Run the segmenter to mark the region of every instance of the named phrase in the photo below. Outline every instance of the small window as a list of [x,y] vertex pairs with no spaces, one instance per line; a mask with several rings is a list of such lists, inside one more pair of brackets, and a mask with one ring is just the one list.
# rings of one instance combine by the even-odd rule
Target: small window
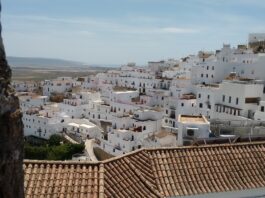
[[208,74],[206,74],[206,78],[208,78]]
[[181,103],[182,108],[184,105],[184,103]]
[[214,70],[214,66],[212,66],[212,70]]
[[207,98],[210,99],[210,95],[208,95]]
[[201,102],[199,105],[200,108],[203,108],[203,104]]
[[190,136],[194,136],[194,130],[192,129],[188,129],[187,131],[187,135]]
[[222,100],[224,103],[225,101],[225,95],[223,95]]
[[203,74],[201,74],[202,79],[203,78]]
[[209,70],[209,66],[207,66],[207,70]]
[[230,95],[229,98],[229,103],[231,103],[232,99]]
[[143,130],[146,130],[146,126],[143,126]]
[[261,112],[264,112],[264,106],[261,106]]
[[239,103],[239,98],[237,96],[236,101],[236,105],[240,104]]
[[201,98],[201,94],[199,92],[198,97],[199,98]]

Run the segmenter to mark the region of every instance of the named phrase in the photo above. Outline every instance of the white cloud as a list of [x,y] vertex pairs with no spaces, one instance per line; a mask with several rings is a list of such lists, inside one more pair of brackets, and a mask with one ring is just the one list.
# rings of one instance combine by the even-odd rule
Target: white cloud
[[182,33],[197,33],[201,31],[199,29],[183,28],[171,27],[167,27],[165,28],[161,28],[161,32],[166,33],[177,33],[175,34]]
[[85,34],[92,35],[96,32],[100,31],[104,33],[109,32],[125,34],[175,34],[192,33],[196,33],[201,31],[196,28],[190,28],[170,26],[168,27],[161,27],[161,25],[157,25],[151,24],[153,25],[144,24],[146,25],[138,24],[133,24],[133,25],[122,23],[118,21],[110,21],[107,19],[90,18],[86,17],[80,18],[55,18],[43,16],[31,16],[25,15],[21,16],[13,15],[7,15],[6,18],[14,21],[14,23],[18,23],[20,20],[22,25],[26,27],[29,23],[32,29],[35,24],[36,29],[45,28],[45,26],[51,26],[55,28],[62,28],[64,29],[68,27],[71,31],[77,31]]

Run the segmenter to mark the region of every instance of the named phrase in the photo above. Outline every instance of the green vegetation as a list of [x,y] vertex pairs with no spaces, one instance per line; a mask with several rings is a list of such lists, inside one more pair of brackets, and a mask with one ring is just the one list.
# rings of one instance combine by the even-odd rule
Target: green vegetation
[[61,136],[57,135],[54,135],[50,136],[50,137],[48,141],[48,145],[51,146],[59,146],[60,144],[63,140],[63,138]]
[[84,144],[73,144],[66,142],[66,140],[62,137],[58,135],[52,135],[49,140],[41,145],[37,146],[35,146],[27,142],[25,142],[24,147],[24,157],[25,159],[46,160],[66,160],[71,159],[74,154],[78,153],[82,153],[85,147]]

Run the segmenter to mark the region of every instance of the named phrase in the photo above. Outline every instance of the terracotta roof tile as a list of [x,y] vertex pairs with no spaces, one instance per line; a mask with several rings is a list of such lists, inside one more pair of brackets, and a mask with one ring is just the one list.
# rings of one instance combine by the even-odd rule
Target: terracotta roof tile
[[23,166],[24,170],[24,178],[25,193],[26,197],[86,197],[97,197],[101,198],[106,197],[162,197],[184,195],[193,195],[205,193],[232,191],[261,187],[265,187],[265,142],[251,143],[227,145],[202,146],[198,147],[185,147],[165,149],[145,149],[105,161],[96,163],[82,162],[25,161]]

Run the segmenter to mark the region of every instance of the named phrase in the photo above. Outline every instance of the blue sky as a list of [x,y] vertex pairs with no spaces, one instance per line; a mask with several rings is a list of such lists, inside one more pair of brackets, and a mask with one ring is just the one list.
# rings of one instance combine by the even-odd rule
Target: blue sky
[[248,33],[255,32],[265,32],[265,0],[259,0],[2,0],[2,21],[4,41],[8,55],[13,56],[40,57],[59,58],[84,62],[91,64],[122,64],[133,61],[139,64],[145,64],[150,60],[157,60],[171,58],[177,58],[196,53],[200,50],[214,50],[222,47],[223,42],[235,45],[247,42]]

